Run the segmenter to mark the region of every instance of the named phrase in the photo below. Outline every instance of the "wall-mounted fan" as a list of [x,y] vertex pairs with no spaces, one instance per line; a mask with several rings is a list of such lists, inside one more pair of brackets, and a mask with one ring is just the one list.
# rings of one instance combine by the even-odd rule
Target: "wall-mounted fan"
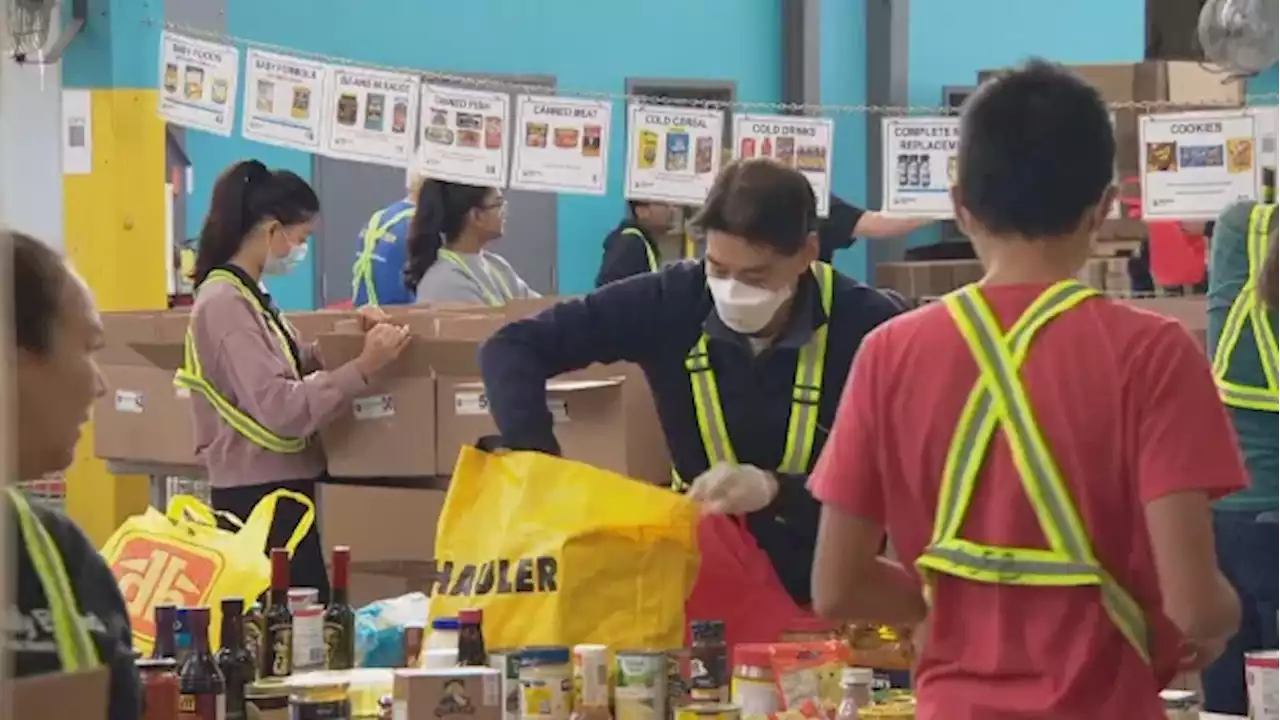
[[1258,73],[1277,62],[1278,50],[1278,0],[1207,0],[1201,9],[1198,25],[1198,38],[1207,60],[1221,66],[1235,76],[1250,76]]
[[54,27],[61,24],[60,0],[2,0],[9,37],[0,39],[5,51],[17,61],[50,64],[58,61],[71,41],[84,27],[87,17],[87,0],[71,0],[71,22],[58,33],[56,38],[51,44],[50,39]]

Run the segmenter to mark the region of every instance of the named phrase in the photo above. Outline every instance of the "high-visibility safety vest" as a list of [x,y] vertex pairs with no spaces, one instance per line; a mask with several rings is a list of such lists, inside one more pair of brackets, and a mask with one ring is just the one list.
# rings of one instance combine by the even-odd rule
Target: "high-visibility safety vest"
[[[823,310],[828,319],[800,350],[793,383],[792,399],[784,456],[776,472],[784,474],[806,474],[812,456],[818,420],[835,283],[833,267],[824,263],[813,263],[812,270],[817,282]],[[708,337],[704,332],[687,356],[685,362],[690,378],[697,422],[709,466],[722,462],[736,465],[737,460],[721,407],[715,374],[710,364]],[[688,489],[689,483],[672,471],[672,489],[680,493]]]
[[[1269,311],[1257,296],[1257,280],[1268,251],[1269,231],[1277,205],[1255,205],[1250,214],[1247,239],[1248,277],[1229,310],[1213,358],[1213,373],[1222,402],[1232,407],[1268,412],[1280,412],[1280,386],[1277,382],[1277,366],[1280,349],[1275,331],[1270,322]],[[1256,346],[1263,372],[1265,385],[1260,387],[1241,384],[1230,379],[1232,362],[1241,339],[1246,333],[1250,334]]]
[[62,670],[68,673],[90,670],[100,667],[101,663],[96,646],[82,616],[60,552],[52,538],[32,509],[26,497],[18,490],[10,488],[8,492],[18,518],[22,539],[42,588],[52,619],[54,640]]
[[379,210],[372,215],[365,229],[362,249],[353,266],[352,273],[352,298],[356,297],[361,284],[365,287],[368,304],[377,307],[379,303],[373,277],[373,256],[378,242],[390,235],[390,230],[402,221],[413,216],[417,208],[409,207],[394,214],[384,222],[383,217],[385,210]]
[[[192,331],[189,326],[186,335],[183,367],[175,373],[174,383],[177,387],[198,393],[206,399],[223,421],[252,443],[268,451],[280,453],[298,453],[306,448],[308,439],[281,437],[235,406],[204,378]],[[239,293],[265,320],[284,354],[289,360],[295,376],[301,380],[302,370],[294,353],[292,344],[294,333],[288,323],[264,306],[257,295],[234,274],[225,270],[217,269],[210,272],[201,285],[201,289],[212,283],[229,282]]]
[[[657,255],[653,247],[643,232],[636,228],[624,228],[621,233],[623,235],[631,235],[640,239],[646,252],[647,260],[650,272],[657,272],[660,268],[660,263]],[[696,254],[692,238],[686,233],[683,245],[683,259],[695,258]]]
[[489,305],[496,307],[504,305],[513,298],[513,293],[504,278],[499,274],[492,272],[487,261],[481,256],[480,261],[483,273],[498,291],[496,295],[490,288],[490,286],[480,280],[467,264],[464,259],[452,250],[441,248],[438,252],[438,256],[455,265],[470,279],[479,287]]
[[[1002,332],[995,316],[974,284],[941,298],[979,367],[979,379],[969,394],[946,457],[931,542],[915,563],[922,575],[937,573],[990,584],[1051,587],[1099,586],[1102,603],[1110,619],[1144,660],[1150,662],[1146,618],[1134,598],[1100,565],[1076,507],[1039,426],[1018,372],[1038,331],[1054,319],[1098,294],[1096,290],[1069,279],[1054,285],[1039,296],[1007,333]],[[977,484],[978,476],[998,424],[1005,436],[1027,498],[1049,547],[1039,549],[985,545],[958,537]]]

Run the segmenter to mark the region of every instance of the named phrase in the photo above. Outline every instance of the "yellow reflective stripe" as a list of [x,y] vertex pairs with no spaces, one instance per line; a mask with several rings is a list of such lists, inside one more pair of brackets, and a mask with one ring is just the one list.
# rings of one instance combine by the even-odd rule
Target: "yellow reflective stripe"
[[76,672],[95,668],[101,665],[96,646],[80,612],[78,603],[59,550],[52,538],[36,516],[24,495],[13,487],[8,492],[14,506],[23,540],[47,601],[53,622],[53,635],[62,670],[66,672]]
[[717,383],[710,362],[707,336],[703,334],[686,360],[686,366],[689,372],[697,422],[709,465],[721,462],[736,464],[736,455],[728,433],[721,406]]
[[682,248],[683,254],[683,259],[692,259],[697,257],[696,245],[690,232],[686,231],[684,235],[684,240]]
[[373,279],[373,255],[377,242],[388,235],[391,228],[406,218],[414,215],[416,208],[410,207],[395,213],[387,222],[381,222],[386,208],[373,213],[365,229],[361,251],[353,265],[352,276],[352,298],[357,297],[360,284],[364,285],[369,305],[377,306],[379,303]]
[[451,250],[440,248],[439,255],[455,265],[480,288],[490,306],[503,306],[507,300],[512,298],[512,293],[501,275],[495,276],[483,256],[479,258],[484,274],[498,289],[501,297],[495,295],[493,291],[474,274],[463,258]]
[[[1214,353],[1212,367],[1220,397],[1226,405],[1271,413],[1280,410],[1280,387],[1277,355],[1280,351],[1275,333],[1271,326],[1268,310],[1258,301],[1255,290],[1259,273],[1264,262],[1269,242],[1269,229],[1276,210],[1275,204],[1254,205],[1250,213],[1246,247],[1248,262],[1248,276],[1229,310]],[[1245,331],[1246,321],[1255,344],[1264,378],[1264,387],[1256,387],[1232,381],[1229,377],[1231,364]]]
[[658,259],[646,236],[638,228],[624,228],[621,233],[623,235],[630,235],[636,237],[640,240],[645,251],[650,272],[656,272],[660,266]]
[[[175,374],[173,382],[175,386],[197,393],[206,399],[222,420],[250,442],[269,451],[285,454],[301,452],[307,447],[307,438],[287,438],[279,436],[234,405],[204,378],[192,330],[189,326],[184,339],[184,365]],[[286,320],[278,324],[251,290],[245,286],[237,276],[225,270],[215,270],[209,273],[201,287],[210,282],[230,282],[265,320],[275,336],[281,349],[298,378],[302,377],[301,368],[296,365],[286,332],[293,332]]]

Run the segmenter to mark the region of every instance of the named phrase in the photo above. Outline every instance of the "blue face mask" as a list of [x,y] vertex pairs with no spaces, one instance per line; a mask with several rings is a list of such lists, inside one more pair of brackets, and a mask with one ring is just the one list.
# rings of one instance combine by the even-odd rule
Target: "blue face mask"
[[275,256],[269,257],[264,267],[264,274],[273,275],[283,275],[288,273],[304,262],[308,255],[309,243],[305,242],[292,246],[288,254],[279,257]]

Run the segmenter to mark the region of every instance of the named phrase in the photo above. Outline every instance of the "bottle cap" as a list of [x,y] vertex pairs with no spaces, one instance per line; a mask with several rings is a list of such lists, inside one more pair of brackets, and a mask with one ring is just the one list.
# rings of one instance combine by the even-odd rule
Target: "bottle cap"
[[221,606],[223,617],[236,616],[244,614],[244,599],[236,597],[229,597],[222,599]]
[[483,611],[480,609],[463,609],[459,611],[457,620],[459,624],[481,625],[483,617]]
[[715,620],[695,620],[690,623],[691,636],[694,642],[723,642],[725,629],[723,621]]
[[430,628],[434,631],[457,631],[459,628],[459,619],[455,617],[442,617],[432,620]]
[[272,588],[278,590],[287,590],[289,587],[289,578],[290,560],[288,550],[281,548],[275,548],[271,550],[271,566]]
[[874,683],[874,673],[872,669],[855,667],[847,667],[842,670],[841,680],[841,684],[845,686],[856,685],[870,685]]

